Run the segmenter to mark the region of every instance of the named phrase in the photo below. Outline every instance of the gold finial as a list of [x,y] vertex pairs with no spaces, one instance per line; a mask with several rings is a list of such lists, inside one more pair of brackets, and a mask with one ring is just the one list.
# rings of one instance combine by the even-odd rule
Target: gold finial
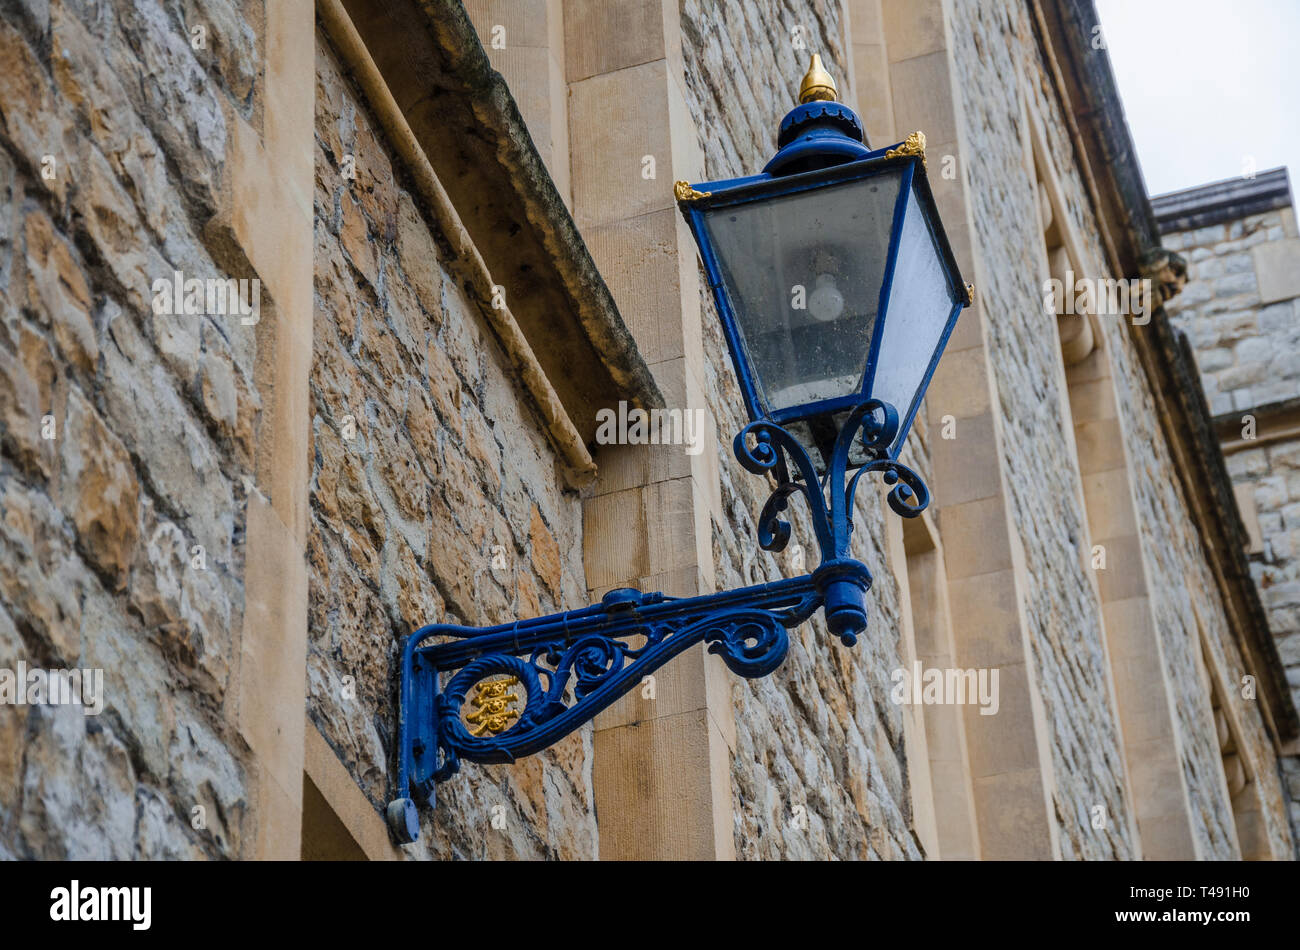
[[817,100],[838,101],[837,89],[834,81],[830,74],[824,69],[819,54],[813,53],[811,59],[809,67],[802,80],[799,91],[799,103],[803,104]]
[[966,282],[964,285],[964,295],[965,305],[968,307],[972,306],[975,298],[975,289],[972,283]]

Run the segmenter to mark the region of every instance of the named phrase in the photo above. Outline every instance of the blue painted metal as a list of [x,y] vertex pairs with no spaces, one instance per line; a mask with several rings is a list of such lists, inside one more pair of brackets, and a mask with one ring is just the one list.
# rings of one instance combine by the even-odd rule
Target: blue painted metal
[[[928,221],[938,221],[931,194],[915,157],[885,158],[882,150],[869,151],[856,114],[838,103],[814,102],[794,108],[782,122],[777,153],[761,175],[700,185],[713,194],[682,207],[697,238],[751,420],[735,437],[733,449],[741,465],[753,474],[772,477],[776,484],[760,513],[757,534],[761,548],[780,552],[789,542],[792,527],[783,517],[793,496],[804,496],[822,559],[810,574],[713,594],[680,599],[623,588],[609,592],[598,605],[480,629],[439,623],[420,628],[405,641],[401,656],[396,796],[387,809],[388,824],[395,839],[405,844],[418,839],[420,805],[434,806],[437,784],[456,774],[462,761],[500,764],[540,751],[582,726],[679,653],[703,641],[736,674],[752,678],[771,674],[785,658],[789,645],[788,632],[824,608],[829,629],[847,646],[853,646],[867,623],[865,597],[873,579],[865,565],[850,556],[854,499],[860,477],[877,471],[891,488],[887,501],[899,516],[916,517],[930,499],[921,477],[896,460],[895,444],[911,423],[920,395],[903,411],[867,395],[873,364],[865,374],[861,393],[769,415],[744,358],[739,333],[701,217],[701,210],[846,182],[907,163],[894,218],[888,273],[892,274],[903,208],[914,192],[924,204]],[[473,735],[462,719],[462,709],[476,684],[504,674],[515,678],[526,699],[514,722],[496,734]],[[820,467],[781,423],[847,412]],[[941,244],[950,278],[960,281],[945,240]],[[923,393],[944,344],[940,345],[919,392]],[[878,320],[870,358],[874,364],[882,320]],[[957,306],[944,333],[943,343],[950,333],[961,306]],[[888,299],[888,279],[881,291],[881,314]]]
[[764,173],[772,176],[854,161],[870,155],[861,121],[853,110],[836,101],[814,101],[794,107],[783,119],[778,130],[778,151],[764,168]]
[[[715,301],[748,414],[752,420],[770,419],[784,425],[802,421],[820,420],[871,399],[880,341],[885,327],[903,217],[909,200],[917,202],[938,244],[944,274],[956,303],[918,393],[923,395],[964,304],[964,283],[939,218],[924,166],[918,155],[885,157],[902,143],[876,150],[868,149],[857,116],[850,108],[835,102],[812,102],[796,107],[782,121],[778,152],[760,175],[692,184],[692,188],[706,196],[678,204],[698,244],[708,285]],[[860,388],[852,395],[773,411],[766,403],[745,354],[737,317],[724,284],[723,273],[705,223],[706,212],[754,201],[762,201],[872,177],[899,168],[903,174],[895,209],[889,254],[878,302],[878,315]],[[920,401],[919,395],[910,406],[898,407],[901,415],[899,436],[891,454],[896,456],[908,434]]]
[[[928,491],[918,475],[885,454],[898,430],[899,414],[890,406],[875,400],[856,407],[838,435],[825,476],[819,478],[810,458],[795,438],[770,419],[750,423],[735,437],[734,450],[742,466],[754,474],[775,476],[776,485],[760,514],[757,540],[766,550],[782,551],[792,534],[783,516],[793,495],[804,495],[822,559],[812,574],[714,594],[681,599],[627,589],[612,590],[598,605],[485,628],[438,624],[422,627],[405,640],[401,663],[397,796],[388,808],[389,825],[396,840],[407,844],[419,837],[418,806],[435,804],[435,785],[457,773],[461,762],[507,763],[547,747],[593,718],[666,662],[696,643],[707,642],[733,672],[746,677],[765,677],[782,663],[788,647],[787,632],[824,607],[829,628],[848,647],[866,626],[865,596],[873,580],[865,565],[849,556],[855,492],[862,474],[879,471],[893,488],[887,502],[901,516],[916,517],[928,504]],[[474,736],[462,721],[462,709],[475,683],[501,674],[517,677],[527,699],[519,720],[498,735]],[[849,476],[849,456],[855,439],[873,459]]]
[[[418,804],[435,804],[435,785],[457,773],[461,762],[504,763],[542,750],[583,725],[681,652],[702,641],[737,674],[753,678],[770,674],[783,660],[789,645],[786,630],[806,620],[823,602],[816,577],[808,575],[717,594],[681,599],[627,589],[612,591],[598,605],[527,621],[480,629],[443,625],[425,626],[407,639],[402,656],[402,703],[399,724],[398,798],[389,805],[389,825],[396,839],[407,844],[418,837],[418,824],[409,822]],[[470,689],[480,680],[502,674],[517,677],[527,699],[520,719],[499,735],[474,736],[465,726],[460,715]],[[871,581],[866,568],[856,567],[864,591]]]

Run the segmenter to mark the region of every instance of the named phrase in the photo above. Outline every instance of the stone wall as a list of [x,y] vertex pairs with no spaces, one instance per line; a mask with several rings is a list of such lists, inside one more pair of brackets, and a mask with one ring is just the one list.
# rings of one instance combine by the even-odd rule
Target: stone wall
[[[1202,637],[1219,664],[1236,681],[1247,672],[1184,497],[1173,472],[1176,464],[1164,442],[1147,381],[1122,325],[1113,320],[1106,324],[1106,344],[1113,354],[1130,458],[1141,461],[1135,484],[1138,519],[1145,547],[1152,555],[1148,563],[1148,583],[1169,681],[1172,685],[1185,779],[1195,822],[1192,827],[1204,858],[1231,858],[1232,809],[1223,789],[1219,747],[1209,723],[1208,698],[1196,668]],[[1235,691],[1226,697],[1249,732],[1243,739],[1259,762],[1271,762],[1275,754],[1256,706]],[[1262,780],[1270,838],[1282,833],[1275,822],[1285,811],[1274,775],[1263,775]]]
[[[1188,335],[1196,350],[1198,366],[1212,413],[1241,415],[1241,429],[1234,425],[1234,435],[1246,432],[1247,417],[1265,405],[1300,398],[1300,296],[1269,302],[1262,301],[1256,250],[1270,243],[1295,239],[1294,208],[1281,208],[1188,231],[1177,231],[1162,235],[1165,246],[1179,251],[1188,262],[1188,284],[1169,308],[1175,321]],[[1231,452],[1225,461],[1235,486],[1250,485],[1264,549],[1250,565],[1296,699],[1300,701],[1300,522],[1300,444],[1292,438]]]
[[1296,701],[1300,703],[1300,558],[1296,555],[1300,543],[1300,443],[1289,440],[1233,453],[1226,460],[1235,485],[1252,485],[1261,535],[1266,547],[1260,557],[1252,559],[1251,570],[1269,619]]
[[[220,223],[234,121],[262,127],[263,9],[260,0],[53,0],[48,4],[0,0],[0,666],[103,668],[106,711],[94,719],[73,708],[0,705],[0,858],[241,857],[258,831],[255,758],[239,730],[246,531],[261,426],[272,402],[269,320],[158,314],[151,305],[154,279],[251,276]],[[391,794],[398,644],[415,626],[435,620],[480,625],[587,604],[580,496],[566,489],[532,403],[448,265],[450,253],[323,33],[316,36],[314,318],[310,383],[307,716],[378,812]],[[1066,858],[1134,857],[1120,747],[1107,691],[1100,614],[1086,553],[1087,523],[1059,404],[1057,334],[1041,315],[1040,238],[1014,93],[1024,67],[1074,225],[1104,261],[1066,127],[1021,5],[1010,0],[953,4],[952,36],[979,246],[1010,497],[1029,579],[1023,604],[1048,732],[1060,849]],[[841,647],[818,617],[794,634],[786,664],[760,681],[729,678],[737,739],[731,770],[735,850],[741,858],[919,858],[900,710],[889,698],[904,616],[879,495],[860,492],[853,553],[875,574],[868,629],[854,648]],[[1234,677],[1245,672],[1131,340],[1137,330],[1110,319],[1101,335],[1114,369],[1154,612],[1173,694],[1182,763],[1203,855],[1231,856],[1232,819],[1198,653]],[[811,50],[836,76],[847,76],[843,5],[835,0],[682,0],[686,95],[709,179],[761,168]],[[598,855],[590,727],[513,766],[472,766],[443,785],[412,858],[592,858]],[[719,590],[800,573],[816,565],[810,524],[796,499],[793,547],[776,556],[756,549],[754,520],[769,487],[736,463],[729,440],[745,419],[711,299],[702,293],[705,390],[716,424],[721,503],[710,528]],[[1300,527],[1300,461],[1289,448],[1234,455],[1233,474],[1277,501],[1264,512],[1280,546]],[[1228,270],[1239,237],[1206,235],[1192,266],[1223,264],[1209,299],[1182,298],[1192,327],[1252,307]],[[1294,673],[1300,633],[1300,577],[1285,573],[1263,588]],[[1257,708],[1230,689],[1224,698],[1255,762],[1273,761]],[[1259,774],[1267,835],[1284,838],[1282,787]],[[1251,313],[1275,350],[1296,349],[1286,311]],[[1214,338],[1235,360],[1216,374],[1257,361],[1241,339]],[[925,473],[929,459],[918,433],[903,458]],[[1300,376],[1270,360],[1265,371],[1290,384]],[[1099,804],[1111,819],[1097,831],[1088,819]],[[1270,393],[1247,381],[1252,401]]]
[[[566,489],[540,420],[475,306],[446,267],[446,240],[427,218],[364,101],[344,75],[324,33],[317,35],[315,359],[312,374],[312,451],[308,716],[378,809],[391,795],[399,639],[430,622],[489,625],[586,604],[580,499]],[[588,728],[514,767],[463,765],[460,775],[439,786],[437,811],[423,815],[426,830],[420,843],[404,850],[410,857],[593,858],[597,853]],[[355,181],[345,176],[348,155],[355,160]]]
[[[886,559],[882,507],[872,492],[862,491],[855,521],[854,556],[866,563],[875,578],[869,605],[869,626],[854,648],[845,648],[829,633],[820,615],[794,633],[787,660],[774,675],[753,682],[735,677],[732,691],[737,744],[732,766],[736,853],[741,859],[918,858],[922,855],[912,832],[901,708],[889,701],[890,672],[899,666],[901,615],[898,586]],[[775,129],[796,98],[798,77],[806,70],[809,52],[818,51],[834,76],[847,76],[841,6],[837,3],[726,2],[717,4],[688,1],[681,6],[688,101],[710,180],[748,174],[763,166],[775,148]],[[755,518],[765,499],[767,484],[741,468],[732,454],[731,439],[747,420],[710,294],[702,292],[704,342],[709,406],[716,419],[724,522],[713,522],[713,547],[719,590],[810,571],[817,564],[816,542],[800,501],[794,499],[791,548],[775,556],[755,546]],[[796,27],[802,27],[803,49],[793,46]],[[794,544],[802,545],[804,564],[797,563]]]
[[1162,245],[1183,255],[1188,264],[1187,285],[1168,307],[1169,314],[1192,341],[1211,414],[1218,416],[1300,397],[1300,295],[1266,302],[1261,299],[1260,261],[1256,248],[1297,236],[1293,208],[1281,208],[1189,231],[1177,231],[1162,235]]
[[1235,452],[1226,458],[1229,472],[1235,485],[1251,485],[1264,551],[1251,561],[1251,571],[1258,587],[1281,658],[1286,667],[1294,698],[1300,703],[1300,557],[1296,554],[1300,547],[1300,443],[1292,439]]
[[[1061,358],[1057,333],[1041,307],[1044,251],[1033,180],[1025,165],[1018,90],[1028,89],[1047,125],[1049,158],[1070,190],[1069,210],[1095,248],[1099,231],[1087,208],[1072,159],[1072,150],[1021,3],[987,2],[954,4],[952,31],[957,78],[966,117],[967,167],[975,229],[983,255],[981,296],[988,314],[989,352],[1001,403],[1004,461],[1010,503],[1029,574],[1025,603],[1039,688],[1047,719],[1055,783],[1055,813],[1064,858],[1129,858],[1135,853],[1123,789],[1123,757],[1108,691],[1100,610],[1088,571],[1087,523],[1068,430],[1060,415]],[[1094,830],[1089,815],[1100,804],[1109,817],[1104,830]]]
[[[1027,606],[1052,743],[1058,825],[1064,857],[1130,857],[1137,844],[1128,835],[1118,735],[1106,694],[1099,617],[1086,572],[1088,560],[1080,546],[1085,522],[1069,462],[1068,437],[1057,415],[1057,337],[1041,313],[1041,240],[1031,178],[1024,166],[1020,106],[1005,90],[1018,87],[1017,70],[1025,70],[1023,87],[1044,121],[1048,155],[1065,190],[1065,211],[1094,262],[1106,262],[1087,193],[1073,159],[1073,145],[1024,12],[1018,3],[955,4],[953,29],[971,158],[967,171],[976,200],[975,223],[984,255],[985,302],[993,301],[990,346],[1002,406],[1007,470],[1015,515],[1032,579]],[[1111,316],[1100,321],[1117,386],[1116,400],[1131,462],[1138,522],[1147,556],[1148,584],[1175,702],[1182,759],[1201,853],[1208,858],[1231,855],[1232,810],[1223,789],[1218,744],[1208,726],[1209,700],[1198,668],[1201,633],[1219,666],[1235,675],[1244,669],[1206,555],[1179,485],[1150,391],[1131,339],[1126,323]],[[1238,710],[1256,761],[1271,762],[1274,755],[1257,708],[1236,693],[1227,698]],[[1271,774],[1260,777],[1270,838],[1283,840],[1281,790]],[[1087,821],[1088,808],[1101,803],[1113,819],[1100,834]],[[1109,571],[1138,570],[1111,557]]]
[[[256,121],[259,110],[259,2],[64,2],[0,3],[0,353],[0,667],[103,668],[105,708],[96,718],[74,707],[0,706],[0,856],[45,858],[235,857],[251,837],[249,753],[235,726],[243,602],[243,540],[252,437],[261,404],[254,381],[260,331],[234,316],[162,316],[152,309],[152,282],[181,270],[188,277],[249,277],[219,261],[220,244],[206,227],[217,206],[230,114]],[[187,27],[205,23],[209,45],[194,50]]]
[[[1284,207],[1231,219],[1194,230],[1172,231],[1161,236],[1165,247],[1178,251],[1188,263],[1188,283],[1168,309],[1194,345],[1201,380],[1213,415],[1237,417],[1232,435],[1244,435],[1252,419],[1257,437],[1267,422],[1255,414],[1263,407],[1300,398],[1300,295],[1285,296],[1285,284],[1295,284],[1294,262],[1285,273],[1273,273],[1284,259],[1271,251],[1294,254],[1297,233],[1294,207]],[[1285,438],[1251,447],[1247,441],[1226,456],[1227,468],[1235,486],[1249,486],[1264,550],[1251,557],[1251,569],[1296,703],[1300,703],[1300,440]],[[1300,848],[1300,759],[1293,756],[1282,760],[1293,838]]]

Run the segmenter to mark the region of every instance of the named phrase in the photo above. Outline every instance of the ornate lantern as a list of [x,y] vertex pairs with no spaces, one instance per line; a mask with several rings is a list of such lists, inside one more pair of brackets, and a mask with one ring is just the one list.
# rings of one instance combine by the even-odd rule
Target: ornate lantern
[[675,195],[696,237],[751,421],[735,438],[736,457],[751,473],[775,476],[776,485],[759,516],[758,543],[768,550],[782,550],[792,531],[781,516],[796,493],[806,497],[822,560],[812,574],[684,599],[620,588],[589,607],[480,629],[437,623],[419,629],[405,641],[401,664],[397,797],[388,806],[388,824],[398,842],[413,842],[419,833],[418,802],[433,805],[436,783],[453,776],[461,761],[508,762],[543,749],[591,719],[676,655],[702,641],[739,676],[764,677],[780,667],[788,648],[788,631],[824,608],[828,627],[848,647],[866,626],[865,596],[872,579],[865,565],[849,556],[855,489],[864,472],[882,472],[893,511],[914,518],[929,502],[923,481],[896,459],[958,314],[973,292],[960,280],[926,180],[923,135],[918,132],[893,148],[871,151],[855,113],[835,100],[835,85],[814,55],[797,107],[781,121],[777,153],[758,176],[693,185],[678,181]]

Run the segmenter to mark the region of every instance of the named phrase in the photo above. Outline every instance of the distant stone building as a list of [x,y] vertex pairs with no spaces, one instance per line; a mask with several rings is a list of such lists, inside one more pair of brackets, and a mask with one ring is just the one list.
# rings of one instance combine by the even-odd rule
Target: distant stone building
[[[1182,263],[1161,246],[1089,0],[500,0],[54,0],[0,0],[0,668],[103,670],[102,714],[42,702],[0,704],[0,857],[989,859],[1292,858],[1295,841],[1278,765],[1300,734],[1294,700],[1247,561],[1245,536],[1190,354],[1163,309],[1183,285]],[[486,625],[584,605],[624,585],[688,596],[805,572],[811,526],[796,507],[793,548],[774,556],[757,547],[754,522],[771,486],[740,468],[730,449],[745,414],[695,249],[673,199],[673,182],[729,178],[762,168],[812,52],[818,51],[877,148],[924,130],[934,195],[976,303],[960,319],[902,459],[927,478],[934,502],[921,519],[900,521],[873,491],[859,491],[853,554],[873,571],[869,630],[849,650],[816,619],[794,630],[786,663],[766,679],[739,680],[700,647],[546,752],[508,765],[466,766],[440,788],[418,844],[396,847],[382,817],[393,791],[399,643],[431,620]],[[705,447],[597,444],[598,413],[622,404],[703,412]],[[998,672],[996,706],[899,703],[897,672],[924,668]],[[1121,313],[1074,296],[1076,281],[1153,280]],[[1052,280],[1072,305],[1043,309]]]
[[[1188,282],[1182,294],[1168,307],[1171,318],[1191,339],[1214,426],[1223,449],[1247,532],[1251,565],[1294,699],[1300,703],[1300,342],[1300,245],[1294,200],[1286,168],[1276,168],[1251,177],[1218,182],[1157,197],[1152,202],[1165,247],[1177,250],[1186,260]],[[1300,748],[1293,742],[1282,764],[1290,792],[1293,836],[1300,832]]]

